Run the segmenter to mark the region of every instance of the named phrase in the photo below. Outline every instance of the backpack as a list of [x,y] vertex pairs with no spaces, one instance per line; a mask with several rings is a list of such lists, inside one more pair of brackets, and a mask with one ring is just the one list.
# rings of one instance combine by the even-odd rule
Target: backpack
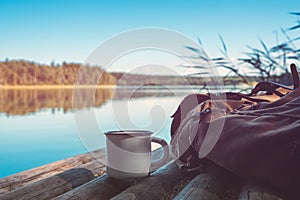
[[[209,161],[243,178],[267,184],[273,187],[286,196],[290,198],[300,197],[300,93],[298,73],[294,64],[292,64],[291,69],[293,76],[294,84],[294,88],[271,82],[262,82],[257,84],[250,94],[233,93],[229,92],[220,94],[191,94],[184,98],[173,115],[173,120],[171,126],[171,153],[177,164],[180,168],[189,171],[194,171],[203,163]],[[263,94],[258,94],[262,91],[266,92]]]

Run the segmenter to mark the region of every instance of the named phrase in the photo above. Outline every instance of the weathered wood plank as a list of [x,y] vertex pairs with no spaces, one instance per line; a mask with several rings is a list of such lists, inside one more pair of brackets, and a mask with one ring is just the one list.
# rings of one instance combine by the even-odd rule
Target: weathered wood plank
[[210,190],[211,185],[216,181],[216,177],[213,176],[209,174],[201,174],[197,176],[176,196],[174,200],[191,199],[210,199],[214,200],[214,199],[218,200],[220,199],[218,195],[213,191]]
[[52,200],[98,200],[109,199],[123,190],[132,185],[137,183],[140,180],[125,181],[127,180],[117,180],[109,178],[107,174],[105,174],[87,183],[57,197]]
[[242,189],[240,195],[238,199],[241,200],[281,200],[284,199],[276,195],[276,192],[271,190],[270,188],[249,182],[245,184]]
[[[2,194],[16,189],[20,187],[25,186],[39,180],[41,180],[49,177],[63,172],[72,168],[80,166],[84,164],[92,161],[96,159],[89,153],[79,155],[52,163],[42,166],[28,170],[0,179],[0,194]],[[92,152],[95,155],[99,155],[99,157],[104,157],[105,155],[105,151],[106,150],[103,149]]]
[[[92,161],[96,159],[105,159],[105,149],[101,149],[91,152],[82,154],[58,161],[38,167],[28,170],[9,176],[0,179],[0,195],[7,192],[14,190],[20,187],[25,186],[34,182],[40,180],[50,177],[63,172],[67,170],[71,169]],[[155,143],[152,143],[152,150],[158,149],[160,146]]]
[[174,198],[176,200],[186,199],[184,200],[203,199],[217,199],[215,200],[224,199],[237,199],[240,189],[241,179],[220,167],[216,165],[209,161],[206,161],[206,167],[205,172],[198,175]]
[[184,200],[205,199],[215,199],[217,200],[224,199],[225,193],[228,188],[229,184],[228,184],[221,180],[218,176],[204,173],[197,176],[173,199],[175,200],[179,200],[186,199]]
[[95,177],[104,173],[104,165],[97,160],[92,161],[87,163],[77,168],[73,168],[59,174],[40,180],[28,185],[19,188],[13,191],[11,191],[0,196],[0,199],[10,200],[14,200],[16,199],[20,200],[33,199],[49,199],[53,198],[81,185],[94,179]]
[[112,198],[113,200],[134,199],[144,199],[142,200],[152,199],[171,198],[170,195],[174,192],[173,188],[184,187],[184,182],[186,183],[194,177],[197,173],[186,173],[180,170],[176,164],[173,162],[163,167],[158,171],[151,176],[146,178],[139,183],[132,186],[128,188],[119,194]]
[[[134,185],[145,179],[120,180],[116,180],[110,178],[105,174],[93,180],[68,192],[61,195],[55,198],[55,200],[74,200],[78,199],[79,200],[83,199],[94,200],[104,200],[109,199],[122,191],[130,186]],[[153,155],[153,159],[156,159],[160,157],[163,151],[160,147],[160,149],[154,151]]]

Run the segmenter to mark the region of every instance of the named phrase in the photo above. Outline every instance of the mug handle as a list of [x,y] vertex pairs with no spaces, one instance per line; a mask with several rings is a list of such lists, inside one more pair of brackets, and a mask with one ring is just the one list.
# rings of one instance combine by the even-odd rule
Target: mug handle
[[166,141],[160,138],[154,137],[152,137],[151,142],[157,143],[161,145],[163,147],[164,153],[161,159],[152,162],[150,168],[150,173],[152,173],[153,172],[167,163],[169,159],[169,149],[168,145]]

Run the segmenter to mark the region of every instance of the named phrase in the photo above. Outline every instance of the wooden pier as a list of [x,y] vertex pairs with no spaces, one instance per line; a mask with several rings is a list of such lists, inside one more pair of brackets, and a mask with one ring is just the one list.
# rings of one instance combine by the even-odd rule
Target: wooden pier
[[[80,155],[29,170],[0,179],[0,200],[52,199],[61,200],[71,199],[74,200],[99,200],[111,199],[115,200],[132,199],[154,200],[161,199],[177,199],[175,200],[187,199],[191,200],[198,199],[216,200],[220,199],[253,200],[277,200],[282,199],[280,195],[268,188],[257,183],[253,183],[242,179],[217,166],[213,165],[203,172],[197,172],[189,173],[181,171],[172,160],[167,164],[146,178],[122,181],[109,178],[105,172],[105,166],[99,162],[105,158],[105,150],[100,150],[92,152],[97,158],[89,153]],[[163,150],[159,149],[153,153],[155,159],[161,156]]]

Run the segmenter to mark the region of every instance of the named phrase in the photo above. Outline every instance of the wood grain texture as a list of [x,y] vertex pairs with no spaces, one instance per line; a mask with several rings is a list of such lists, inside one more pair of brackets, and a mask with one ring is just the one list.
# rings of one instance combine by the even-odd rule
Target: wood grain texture
[[208,168],[205,173],[198,174],[178,195],[173,199],[178,200],[186,199],[184,200],[200,199],[204,200],[209,199],[215,200],[224,199],[236,199],[238,196],[242,182],[241,179],[231,173],[216,165],[212,163],[208,163]]
[[[33,199],[77,200],[102,200],[111,199],[115,200],[132,199],[142,199],[146,200],[159,199],[173,199],[177,200],[186,199],[190,200],[197,199],[228,200],[228,199],[251,200],[283,200],[276,193],[268,188],[253,183],[247,182],[243,185],[243,180],[235,176],[229,172],[210,162],[205,163],[205,173],[198,174],[199,172],[188,173],[178,169],[177,165],[169,159],[170,163],[164,166],[149,176],[145,178],[126,180],[118,180],[110,178],[105,173],[105,167],[99,160],[105,160],[105,152],[103,149],[94,152],[80,155],[64,160],[30,170],[1,179],[0,180],[0,191],[6,192],[0,195],[0,200],[12,200],[16,199],[20,200]],[[162,156],[163,151],[161,148],[153,151],[153,159],[156,160]]]
[[262,186],[261,185],[248,182],[249,183],[245,183],[241,191],[240,195],[238,199],[241,200],[281,200],[284,199],[276,195],[276,193],[269,188]]
[[0,198],[1,199],[9,200],[13,200],[17,199],[19,200],[34,199],[50,199],[60,195],[77,187],[83,184],[92,180],[97,176],[104,173],[104,165],[97,160],[95,160],[80,166],[81,167],[70,169],[61,173],[35,182],[4,194]]
[[185,173],[178,168],[174,161],[173,162],[161,168],[151,176],[146,178],[140,182],[128,188],[119,194],[112,198],[113,200],[134,199],[141,199],[145,200],[152,199],[156,199],[167,198],[169,193],[173,192],[173,188],[176,187],[184,182],[187,182],[187,180],[190,180],[197,174],[193,173]]
[[53,199],[56,200],[98,200],[109,199],[131,185],[135,184],[139,181],[137,180],[129,181],[117,180],[109,178],[107,174],[105,174],[85,184],[59,196]]
[[105,156],[105,149],[100,149],[102,150],[98,150],[91,153],[87,153],[79,155],[69,158],[52,163],[38,167],[28,170],[0,179],[0,194],[2,194],[32,183],[55,175],[63,172],[70,169],[80,166],[84,164],[92,161],[96,158],[92,155],[96,155],[100,158]]
[[[73,200],[77,199],[79,200],[83,199],[94,200],[104,200],[109,199],[118,194],[127,188],[133,185],[135,185],[148,178],[135,179],[127,180],[118,180],[110,178],[109,178],[107,174],[105,174],[83,185],[63,194],[55,198],[57,200]],[[156,150],[153,153],[153,159],[155,160],[161,157],[163,151],[161,148]]]

